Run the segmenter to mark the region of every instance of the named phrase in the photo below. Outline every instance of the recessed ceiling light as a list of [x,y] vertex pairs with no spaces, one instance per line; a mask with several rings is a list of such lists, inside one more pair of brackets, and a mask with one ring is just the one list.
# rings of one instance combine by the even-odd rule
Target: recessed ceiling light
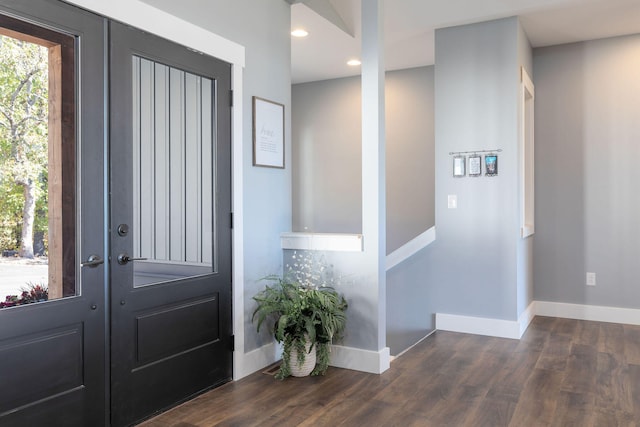
[[347,62],[347,65],[352,66],[357,66],[361,65],[361,61],[357,59],[352,59]]
[[291,35],[298,38],[305,37],[309,35],[308,31],[305,30],[301,28],[299,28],[292,31],[291,30]]

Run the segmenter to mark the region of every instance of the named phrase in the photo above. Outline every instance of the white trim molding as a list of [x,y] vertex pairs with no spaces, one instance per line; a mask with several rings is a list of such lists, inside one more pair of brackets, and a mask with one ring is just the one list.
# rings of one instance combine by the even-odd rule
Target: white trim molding
[[535,315],[583,320],[625,324],[636,325],[640,325],[640,309],[621,308],[613,307],[575,304],[541,301],[535,301]]
[[527,308],[519,317],[517,321],[490,318],[476,317],[436,313],[436,329],[439,330],[497,337],[513,339],[520,339],[528,327],[535,314],[535,302],[532,302]]
[[436,313],[436,329],[439,330],[497,337],[515,339],[520,339],[520,326],[517,321],[512,321],[499,319],[475,317]]
[[386,271],[388,271],[411,257],[421,250],[428,246],[436,240],[436,229],[435,226],[430,228],[421,234],[386,256]]
[[536,315],[535,311],[536,305],[536,301],[532,302],[518,318],[519,332],[519,338],[521,338],[524,333],[535,316]]
[[348,252],[363,252],[363,236],[360,234],[343,234],[321,233],[288,232],[281,234],[281,245],[282,249],[299,250],[335,251]]
[[[373,351],[336,345],[332,345],[330,349],[330,366],[339,368],[348,369],[375,374],[380,374],[389,369],[391,361],[390,350],[387,346],[379,351]],[[242,369],[237,369],[234,380],[237,380],[261,370],[281,359],[282,351],[282,346],[273,342],[245,354],[244,355]]]
[[234,366],[234,380],[238,380],[263,369],[279,360],[281,356],[281,348],[274,342],[244,354],[243,352],[242,362],[240,366]]
[[138,0],[65,0],[65,1],[107,17],[111,18],[173,41],[235,65],[245,67],[245,48],[240,45],[198,26]]
[[535,316],[543,316],[583,320],[625,324],[640,325],[640,309],[621,308],[541,301],[533,301],[519,317],[517,321],[436,313],[436,330],[440,330],[515,339],[520,339]]
[[244,106],[242,85],[244,68],[238,65],[232,65],[233,104],[232,111],[232,191],[232,207],[234,218],[232,233],[232,296],[234,343],[235,347],[233,355],[233,379],[243,378],[254,367],[253,357],[244,353],[245,330],[244,281],[244,219],[243,196],[244,192],[243,169],[243,110]]
[[389,369],[391,361],[390,350],[387,346],[379,351],[374,351],[336,345],[331,346],[330,362],[330,366],[347,369],[376,374],[380,374]]

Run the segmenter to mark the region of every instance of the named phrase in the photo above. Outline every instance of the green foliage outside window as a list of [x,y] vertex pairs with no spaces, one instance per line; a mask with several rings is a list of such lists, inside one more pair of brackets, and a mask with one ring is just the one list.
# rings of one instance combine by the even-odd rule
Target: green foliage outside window
[[0,250],[18,250],[22,256],[33,257],[33,234],[42,236],[45,243],[48,225],[47,180],[48,156],[48,51],[45,47],[0,35]]

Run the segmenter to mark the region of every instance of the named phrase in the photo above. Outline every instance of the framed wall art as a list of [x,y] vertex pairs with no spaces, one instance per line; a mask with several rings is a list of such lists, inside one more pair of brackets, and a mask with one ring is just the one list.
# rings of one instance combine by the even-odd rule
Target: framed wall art
[[253,99],[253,165],[267,167],[284,169],[285,165],[284,142],[284,105],[278,103],[254,96]]
[[482,170],[482,158],[479,154],[474,154],[467,157],[468,162],[468,175],[471,177],[477,177],[481,176]]
[[499,175],[498,174],[498,155],[496,154],[489,154],[485,155],[485,175],[490,177]]
[[465,160],[466,160],[465,156],[454,156],[453,159],[453,176],[456,177],[464,177],[465,175]]

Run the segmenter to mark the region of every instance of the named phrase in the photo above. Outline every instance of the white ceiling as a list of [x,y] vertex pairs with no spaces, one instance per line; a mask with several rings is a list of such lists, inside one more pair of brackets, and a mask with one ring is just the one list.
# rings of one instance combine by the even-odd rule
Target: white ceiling
[[[385,63],[388,70],[400,69],[434,64],[434,29],[513,16],[519,17],[533,47],[539,47],[630,34],[640,33],[640,0],[385,0],[384,5]],[[357,75],[361,70],[345,65],[348,59],[360,57],[360,0],[286,0],[297,3],[291,6],[291,28],[304,27],[310,32],[309,36],[302,39],[292,38],[292,83],[298,83]],[[352,31],[354,38],[318,14],[314,9],[335,20],[335,11],[341,20],[340,26]]]

